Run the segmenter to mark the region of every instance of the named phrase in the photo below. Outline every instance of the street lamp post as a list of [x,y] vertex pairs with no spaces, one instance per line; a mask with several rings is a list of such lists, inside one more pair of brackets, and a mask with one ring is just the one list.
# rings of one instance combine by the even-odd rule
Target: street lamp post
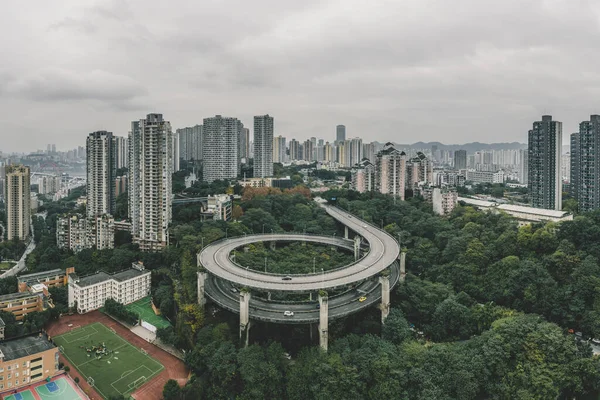
[[265,231],[265,224],[263,224],[262,227],[262,232],[264,235]]
[[202,243],[201,241],[202,245],[202,250],[204,247],[204,238],[202,235],[201,239]]
[[228,237],[228,227],[226,227],[226,240]]
[[324,270],[323,268],[321,269],[322,275],[322,288],[324,291]]
[[313,257],[313,274],[316,273],[316,257]]
[[265,257],[265,269],[264,271],[266,274],[267,270],[267,257]]

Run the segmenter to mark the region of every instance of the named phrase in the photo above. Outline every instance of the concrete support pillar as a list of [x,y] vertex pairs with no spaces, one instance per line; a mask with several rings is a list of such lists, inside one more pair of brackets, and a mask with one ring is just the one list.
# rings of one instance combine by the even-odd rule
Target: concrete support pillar
[[249,338],[250,323],[249,314],[249,304],[251,296],[250,292],[242,291],[240,293],[240,340],[244,340],[246,348],[248,346]]
[[389,314],[390,310],[390,284],[388,276],[380,276],[379,281],[381,285],[381,304],[380,306],[382,314],[381,316],[382,324],[384,323]]
[[271,241],[270,244],[270,249],[273,251],[277,250],[276,249],[276,243],[275,241]]
[[357,235],[354,239],[354,256],[356,262],[360,257],[360,251],[361,237]]
[[349,237],[349,230],[347,226],[345,226],[344,231],[344,235],[345,239],[348,239]]
[[321,348],[326,352],[328,348],[328,295],[323,296],[319,293],[320,314],[319,331],[319,341]]
[[208,273],[204,272],[198,272],[197,275],[198,303],[202,308],[206,304],[205,289],[205,282],[208,278]]
[[400,282],[404,282],[406,277],[406,269],[405,264],[406,252],[404,251],[402,251],[400,255]]
[[271,292],[267,292],[268,298],[267,297],[268,301],[271,301]]

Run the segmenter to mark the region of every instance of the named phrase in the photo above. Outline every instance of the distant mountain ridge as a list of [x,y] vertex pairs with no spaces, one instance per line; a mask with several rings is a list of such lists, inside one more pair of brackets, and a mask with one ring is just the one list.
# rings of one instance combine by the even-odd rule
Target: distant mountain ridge
[[432,146],[437,146],[438,150],[446,150],[450,151],[461,150],[465,150],[469,153],[484,150],[519,150],[527,148],[527,144],[517,142],[495,143],[489,143],[473,142],[460,145],[458,144],[452,144],[448,145],[438,142],[417,142],[409,146],[414,149],[431,149]]

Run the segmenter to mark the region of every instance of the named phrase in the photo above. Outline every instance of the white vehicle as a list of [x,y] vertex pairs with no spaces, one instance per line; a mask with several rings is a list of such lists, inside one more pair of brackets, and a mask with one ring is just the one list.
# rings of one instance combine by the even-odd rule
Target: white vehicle
[[291,311],[284,311],[283,315],[286,316],[290,317],[294,315],[295,314]]

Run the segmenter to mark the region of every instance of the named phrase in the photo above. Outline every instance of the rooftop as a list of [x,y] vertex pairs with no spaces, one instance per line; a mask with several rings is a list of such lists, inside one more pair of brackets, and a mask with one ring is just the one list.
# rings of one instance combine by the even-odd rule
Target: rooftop
[[82,277],[78,277],[75,273],[69,275],[72,279],[76,280],[77,284],[81,287],[89,286],[104,282],[112,279],[121,282],[149,273],[151,271],[140,271],[132,268],[127,270],[121,271],[114,274],[109,274],[105,272],[101,271],[94,274]]
[[43,336],[34,335],[24,337],[10,340],[0,343],[0,351],[4,356],[4,361],[13,360],[32,355],[55,348],[57,348]]
[[17,293],[12,293],[0,296],[0,302],[8,301],[13,300],[21,300],[38,296],[38,294],[26,292],[15,292]]
[[497,203],[483,200],[474,199],[472,198],[458,197],[458,201],[462,201],[468,204],[474,205],[480,207],[493,207],[497,205]]
[[21,282],[25,282],[36,281],[43,278],[49,277],[53,277],[57,275],[64,274],[66,270],[58,269],[54,269],[52,270],[46,271],[29,274],[23,275],[18,276],[18,281]]

